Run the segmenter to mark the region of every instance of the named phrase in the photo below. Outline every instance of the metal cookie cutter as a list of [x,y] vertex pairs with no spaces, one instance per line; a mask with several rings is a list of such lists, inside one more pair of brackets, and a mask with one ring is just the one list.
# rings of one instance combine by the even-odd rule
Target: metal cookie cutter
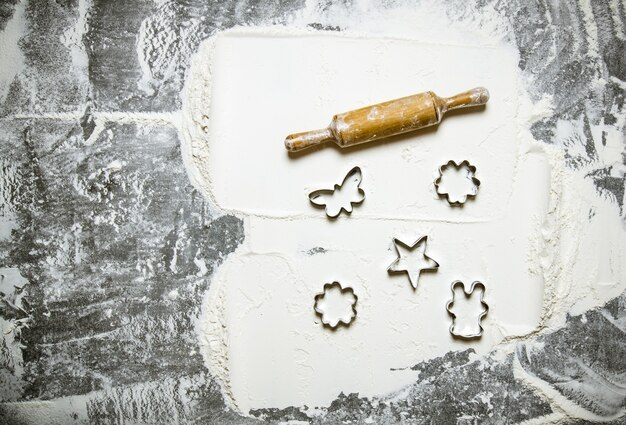
[[[314,297],[314,309],[316,313],[320,318],[323,325],[333,330],[342,325],[347,327],[355,320],[357,313],[356,306],[358,298],[351,287],[347,287],[343,288],[340,283],[335,281],[331,283],[326,283],[323,288],[323,291]],[[348,315],[340,315],[335,312],[335,317],[327,311],[328,305],[323,304],[327,293],[333,289],[338,289],[343,297],[345,297],[347,293],[353,299],[348,303],[350,303]]]
[[362,172],[359,166],[354,166],[347,174],[340,185],[336,183],[333,189],[321,189],[313,191],[309,195],[310,202],[319,207],[325,207],[325,211],[328,217],[335,218],[340,214],[342,210],[351,215],[354,205],[362,203],[365,198],[365,192],[359,186],[362,180]]
[[[396,251],[397,257],[394,261],[388,268],[388,273],[396,273],[405,272],[408,276],[413,289],[417,289],[418,281],[422,271],[436,271],[440,264],[426,254],[427,235],[419,237],[411,246],[405,243],[396,238],[393,238],[393,244]],[[421,260],[425,262],[420,266],[413,261],[409,261],[414,250],[421,254]]]
[[[449,331],[453,336],[467,339],[480,338],[483,333],[483,328],[481,324],[482,319],[487,315],[489,308],[488,304],[484,301],[485,285],[479,281],[474,281],[471,286],[469,292],[465,290],[465,286],[462,281],[457,280],[451,283],[452,299],[446,304],[446,309],[452,317],[452,322]],[[478,332],[470,334],[461,334],[455,330],[455,321],[457,317],[451,309],[454,303],[455,293],[455,287],[461,285],[466,298],[471,296],[477,286],[482,287],[480,302],[484,309],[479,314],[477,318]]]
[[[459,164],[452,160],[451,160],[440,166],[438,171],[439,175],[434,182],[437,194],[441,197],[445,197],[450,206],[462,206],[467,201],[468,197],[475,197],[478,191],[481,182],[475,177],[476,167],[470,164],[468,160],[464,160]],[[473,185],[473,190],[465,194],[465,196],[457,200],[451,200],[449,193],[440,191],[441,181],[445,170],[450,167],[452,167],[458,170],[465,167],[468,171],[467,178]]]

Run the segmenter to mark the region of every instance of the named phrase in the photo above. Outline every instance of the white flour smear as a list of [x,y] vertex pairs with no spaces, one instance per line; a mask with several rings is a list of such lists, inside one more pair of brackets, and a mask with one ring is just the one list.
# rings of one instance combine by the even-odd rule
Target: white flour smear
[[[530,82],[522,77],[508,22],[495,10],[487,8],[478,13],[468,5],[451,12],[435,1],[383,9],[366,0],[345,6],[322,7],[312,1],[285,27],[238,28],[203,41],[187,76],[183,109],[184,157],[193,181],[212,201],[217,210],[244,218],[247,239],[215,274],[197,326],[207,365],[222,385],[228,403],[245,414],[250,408],[327,405],[340,392],[374,396],[396,391],[415,379],[415,372],[394,370],[471,346],[481,355],[493,350],[510,353],[515,342],[563,327],[567,314],[579,314],[624,292],[624,237],[618,202],[607,192],[601,196],[586,175],[593,167],[610,166],[617,177],[624,174],[622,123],[590,125],[593,135],[605,134],[604,143],[596,143],[597,158],[574,171],[566,168],[562,147],[584,139],[582,124],[559,122],[552,147],[532,139],[530,125],[553,114],[552,96],[531,99],[526,90]],[[438,129],[346,152],[329,147],[292,159],[282,150],[282,139],[289,133],[323,127],[335,113],[426,90],[447,95],[479,85],[489,87],[492,97],[485,111],[447,117]],[[449,319],[444,307],[449,298],[449,284],[456,279],[485,281],[490,311],[484,322],[485,334],[479,342],[462,343],[448,336]],[[306,193],[340,179],[354,165],[362,166],[367,199],[349,216],[331,223],[308,203]],[[359,315],[351,328],[332,333],[322,329],[311,307],[313,294],[333,279],[352,286],[359,297]],[[451,209],[436,196],[432,184],[438,166],[451,159],[472,161],[482,182],[478,197],[461,210]],[[430,253],[442,265],[438,271],[422,277],[415,292],[403,276],[387,276],[385,269],[393,259],[391,238],[415,239],[424,233],[429,235]],[[584,414],[552,397],[548,388],[539,392],[568,415],[579,417]],[[343,29],[341,33],[317,33],[304,28],[310,22]],[[608,82],[599,77],[596,83],[599,91]]]
[[[247,238],[215,273],[197,327],[207,365],[220,382],[231,406],[246,414],[251,408],[325,405],[341,392],[377,396],[396,391],[415,380],[417,372],[395,370],[471,346],[481,355],[493,350],[512,351],[512,342],[557,329],[565,323],[566,314],[585,311],[620,294],[624,289],[622,224],[614,201],[599,198],[590,182],[566,169],[560,150],[535,142],[527,128],[552,111],[549,97],[532,104],[519,77],[515,50],[488,33],[476,37],[448,29],[445,39],[430,40],[427,33],[445,18],[407,10],[385,12],[386,16],[360,23],[357,17],[344,22],[347,31],[337,34],[273,27],[232,29],[203,42],[194,60],[186,83],[183,115],[184,157],[195,184],[212,200],[217,210],[243,217]],[[485,110],[445,118],[439,129],[345,152],[330,146],[295,158],[288,156],[281,143],[288,133],[323,127],[335,113],[425,90],[447,95],[483,84],[491,90],[491,100]],[[479,341],[468,343],[452,339],[448,332],[450,321],[444,306],[450,297],[450,283],[455,279],[484,281],[490,310],[483,323],[486,332]],[[308,202],[307,192],[334,183],[356,164],[362,167],[366,201],[349,216],[331,222]],[[353,287],[359,298],[359,313],[352,327],[332,333],[322,328],[311,307],[314,294],[333,279]],[[450,159],[472,161],[482,183],[478,196],[462,209],[452,209],[436,195],[433,184],[438,166]],[[415,292],[404,275],[389,276],[385,269],[393,260],[392,237],[414,240],[426,233],[429,238],[429,255],[442,265],[436,273],[423,274]],[[422,33],[401,32],[402,22],[416,26],[414,18],[429,24]],[[605,151],[617,161],[622,151]]]

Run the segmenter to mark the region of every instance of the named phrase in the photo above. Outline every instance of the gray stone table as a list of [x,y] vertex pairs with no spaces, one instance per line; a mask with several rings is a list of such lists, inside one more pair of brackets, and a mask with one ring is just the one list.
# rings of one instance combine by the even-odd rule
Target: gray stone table
[[[316,423],[361,423],[368,417],[379,423],[508,423],[559,418],[562,412],[515,377],[514,367],[522,367],[569,402],[601,418],[624,424],[624,417],[614,419],[626,408],[626,296],[621,296],[582,316],[568,318],[566,326],[556,332],[523,342],[508,357],[472,361],[471,351],[457,352],[414,366],[420,378],[408,388],[404,399],[387,402],[344,393],[314,417],[306,406],[251,411],[252,417],[243,417],[227,408],[199,353],[193,325],[213,270],[244,240],[243,222],[232,215],[213,216],[205,198],[190,183],[181,159],[180,136],[174,128],[147,120],[129,123],[101,118],[117,112],[162,113],[179,111],[186,68],[198,44],[216,31],[240,24],[284,23],[305,1],[97,0],[0,0],[0,47],[0,76],[11,76],[0,104],[0,320],[4,332],[0,342],[0,423],[200,423],[233,424],[298,420]],[[494,7],[512,22],[511,39],[520,51],[519,69],[531,83],[530,96],[553,95],[554,114],[535,123],[531,131],[536,139],[551,144],[557,120],[584,120],[586,152],[567,155],[571,168],[596,156],[589,122],[615,123],[623,111],[626,81],[625,3],[591,0],[590,12],[575,2],[513,0],[492,2],[472,1],[475,12]],[[587,174],[598,190],[623,208],[624,179],[605,166]],[[597,61],[585,60],[590,43],[583,27],[589,18],[597,22]],[[598,399],[593,388],[615,384],[615,399]],[[150,79],[146,81],[136,46],[145,42]],[[591,77],[598,72],[609,81],[600,94],[591,88]],[[164,28],[179,30],[180,37],[165,43],[158,37]],[[446,0],[450,11],[467,7],[466,0]],[[341,31],[341,26],[309,22],[315,29]],[[202,272],[193,259],[204,258],[208,270]],[[152,34],[154,39],[140,40],[140,32]],[[317,7],[322,11],[332,3],[321,1]]]

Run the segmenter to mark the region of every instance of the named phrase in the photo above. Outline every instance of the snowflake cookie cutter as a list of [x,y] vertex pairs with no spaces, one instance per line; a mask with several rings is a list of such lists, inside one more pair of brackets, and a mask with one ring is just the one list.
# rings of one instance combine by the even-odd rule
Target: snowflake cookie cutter
[[[476,167],[470,163],[467,159],[458,164],[454,160],[450,160],[445,164],[441,165],[438,170],[439,176],[435,179],[434,184],[437,194],[441,197],[445,197],[450,206],[457,206],[461,207],[464,205],[468,198],[474,198],[477,194],[481,181],[475,177]],[[451,200],[450,193],[441,191],[440,188],[445,170],[452,167],[456,170],[463,168],[467,168],[467,178],[473,185],[473,189],[458,200]]]
[[[469,291],[466,290],[463,281],[457,280],[451,283],[452,299],[446,304],[446,309],[452,317],[452,322],[449,328],[451,335],[458,338],[469,339],[480,338],[483,334],[484,330],[481,323],[483,318],[487,315],[489,308],[488,304],[484,300],[484,296],[486,289],[484,284],[479,281],[474,281],[470,287]],[[477,320],[478,332],[467,334],[456,332],[455,327],[455,321],[457,317],[451,309],[454,303],[455,295],[455,287],[460,285],[466,298],[470,298],[477,286],[482,288],[480,299],[480,304],[484,309],[479,313],[476,319]]]
[[[356,306],[358,301],[358,297],[354,292],[353,288],[349,287],[342,287],[340,283],[336,281],[325,284],[321,293],[316,294],[314,298],[314,310],[321,320],[322,325],[331,329],[334,330],[341,326],[349,327],[356,318],[357,314]],[[345,294],[349,294],[353,299],[350,303],[350,310],[347,317],[345,315],[341,317],[329,317],[329,316],[323,307],[322,302],[331,289],[338,289],[343,297]]]
[[[318,207],[324,207],[326,215],[330,218],[337,218],[343,210],[348,214],[352,213],[354,205],[361,204],[365,198],[365,191],[360,186],[362,179],[362,172],[359,166],[355,166],[345,176],[341,184],[335,184],[333,189],[318,189],[308,194],[311,203]],[[342,199],[342,196],[351,195],[351,199]],[[343,200],[343,204],[333,205],[333,202],[340,202]],[[348,193],[352,190],[352,194]]]

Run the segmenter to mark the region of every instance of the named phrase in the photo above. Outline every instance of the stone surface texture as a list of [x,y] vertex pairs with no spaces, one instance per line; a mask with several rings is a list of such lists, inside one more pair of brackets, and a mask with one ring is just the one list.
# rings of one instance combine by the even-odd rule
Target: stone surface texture
[[[341,393],[329,407],[297,406],[281,409],[259,409],[246,418],[228,409],[199,352],[193,324],[214,268],[244,240],[243,221],[231,215],[216,215],[206,199],[191,184],[181,159],[180,138],[175,126],[154,117],[179,111],[186,69],[199,43],[216,31],[240,24],[283,23],[305,4],[303,0],[235,0],[229,1],[173,0],[0,0],[0,39],[18,15],[25,20],[17,47],[21,67],[0,104],[0,227],[0,269],[0,423],[200,423],[233,424],[302,420],[314,423],[512,423],[561,417],[563,423],[575,423],[576,418],[567,418],[529,382],[537,382],[552,389],[559,397],[600,419],[623,424],[626,405],[626,294],[580,316],[569,317],[565,326],[554,333],[520,342],[512,354],[479,358],[468,349],[413,366],[420,377],[400,393],[374,399]],[[532,126],[534,138],[553,144],[557,120],[582,121],[584,149],[567,152],[569,167],[584,168],[599,192],[623,208],[625,180],[599,161],[593,144],[592,124],[615,123],[624,106],[626,78],[625,4],[618,1],[591,0],[588,6],[577,2],[527,1],[448,0],[451,18],[493,7],[512,23],[510,38],[520,51],[519,67],[535,100],[552,95],[555,112]],[[105,118],[117,112],[140,113],[134,122],[121,122]],[[597,23],[597,39],[590,41],[583,25],[591,18]],[[341,24],[309,23],[314,29],[340,31]],[[609,81],[600,91],[591,86],[596,75]],[[321,1],[317,7],[322,11],[331,3]],[[596,60],[587,60],[591,48]]]

